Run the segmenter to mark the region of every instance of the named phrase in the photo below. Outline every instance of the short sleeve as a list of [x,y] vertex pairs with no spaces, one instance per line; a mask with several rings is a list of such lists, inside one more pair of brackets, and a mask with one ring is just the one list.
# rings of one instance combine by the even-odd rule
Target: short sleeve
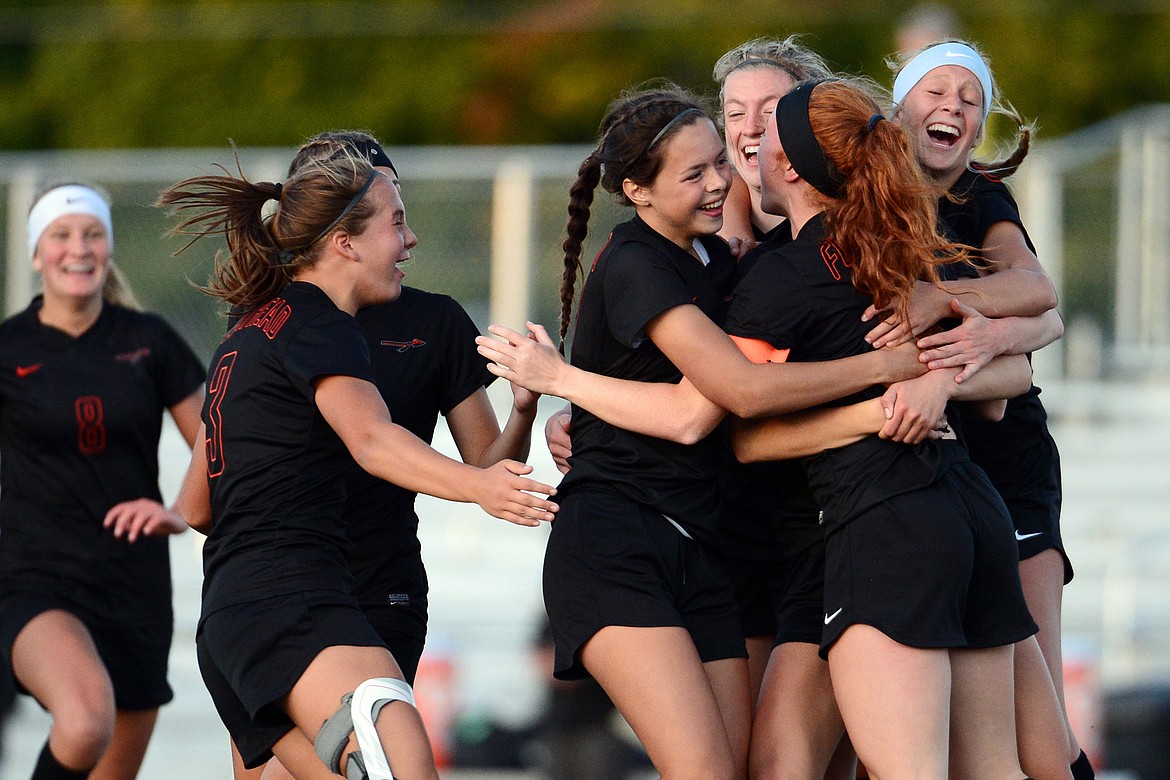
[[156,318],[157,336],[157,358],[154,363],[154,378],[161,399],[166,407],[171,407],[188,397],[206,381],[207,369],[183,338],[164,320]]
[[319,377],[336,375],[349,376],[374,382],[368,348],[356,320],[339,312],[331,312],[314,318],[303,326],[287,343],[284,355],[284,367],[291,381],[309,398],[314,394],[312,383]]
[[439,400],[439,411],[445,415],[481,388],[489,385],[497,378],[487,370],[487,360],[478,353],[474,340],[480,333],[468,314],[454,299],[444,296],[442,300],[447,334],[445,340],[448,350],[444,362],[445,372],[443,377],[442,396]]
[[607,261],[603,290],[606,315],[612,335],[621,344],[629,348],[636,348],[645,335],[645,326],[658,315],[674,307],[694,302],[695,296],[669,257],[646,244],[638,242],[629,242],[617,248]]
[[802,276],[794,271],[784,258],[774,255],[766,255],[760,258],[735,288],[725,325],[726,331],[733,336],[761,340],[780,350],[791,349],[800,338],[800,331],[810,315],[810,306],[813,296]]

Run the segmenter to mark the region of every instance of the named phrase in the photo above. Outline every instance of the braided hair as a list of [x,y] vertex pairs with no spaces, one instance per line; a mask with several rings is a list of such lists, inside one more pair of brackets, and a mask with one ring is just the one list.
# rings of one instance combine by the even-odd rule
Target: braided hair
[[561,290],[560,349],[564,354],[565,340],[570,326],[577,278],[582,274],[581,253],[586,238],[595,190],[599,184],[608,192],[618,197],[622,205],[633,206],[623,190],[623,182],[627,179],[644,186],[652,183],[663,165],[665,142],[680,129],[703,119],[712,120],[710,111],[700,100],[673,85],[660,88],[623,93],[609,108],[600,126],[600,137],[596,147],[579,166],[576,179],[571,186],[565,239],[562,245],[564,261]]

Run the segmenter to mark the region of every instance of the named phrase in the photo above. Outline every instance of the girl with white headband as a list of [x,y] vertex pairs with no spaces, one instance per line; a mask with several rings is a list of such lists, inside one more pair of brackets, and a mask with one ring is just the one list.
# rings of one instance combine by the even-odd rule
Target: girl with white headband
[[[963,366],[967,377],[996,354],[1027,354],[1059,338],[1064,328],[1057,313],[1055,288],[1039,262],[1011,194],[1000,179],[1015,171],[1026,155],[1032,131],[1011,108],[1002,109],[986,59],[970,44],[950,40],[930,46],[910,58],[898,71],[894,85],[895,116],[916,138],[919,159],[933,179],[956,198],[939,200],[940,217],[958,241],[981,249],[977,262],[957,267],[957,276],[937,287],[920,284],[912,303],[910,330],[918,335],[945,317],[954,316],[949,299],[956,298],[983,316],[970,316],[960,327],[918,340],[931,367]],[[1074,573],[1061,541],[1059,522],[1061,495],[1058,452],[1046,425],[1046,413],[1035,389],[1009,402],[1003,423],[991,425],[974,418],[964,425],[973,459],[986,470],[1010,509],[1019,546],[1020,571],[1030,609],[1041,630],[1018,647],[1016,654],[1021,759],[1025,769],[1037,777],[1069,777],[1084,780],[1094,774],[1069,725],[1064,707],[1060,630],[1061,590]],[[1002,110],[1021,126],[1016,150],[1002,162],[981,164],[970,160],[992,110]],[[909,336],[891,317],[868,334],[875,346],[889,345]]]
[[196,434],[205,371],[188,346],[160,317],[138,311],[112,263],[113,234],[108,202],[93,186],[69,184],[49,188],[37,198],[28,218],[28,257],[43,279],[43,291],[26,310],[0,324],[0,651],[22,691],[35,697],[53,718],[49,738],[36,763],[32,778],[135,778],[161,706],[173,697],[166,677],[173,622],[167,536],[185,531],[183,517],[161,505],[157,456],[163,411],[169,411],[189,445]]

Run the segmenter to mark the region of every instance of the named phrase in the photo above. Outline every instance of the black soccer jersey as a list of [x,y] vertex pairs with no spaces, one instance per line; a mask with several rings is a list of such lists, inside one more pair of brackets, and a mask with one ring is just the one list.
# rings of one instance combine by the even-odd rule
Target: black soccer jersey
[[314,405],[314,380],[327,376],[349,376],[373,382],[368,350],[356,320],[336,307],[324,292],[308,282],[293,282],[272,300],[241,316],[216,350],[211,363],[203,418],[207,431],[207,458],[213,522],[204,550],[204,617],[223,606],[312,589],[348,591],[352,582],[346,566],[347,541],[342,513],[345,495],[343,479],[354,463],[341,441]]
[[[478,354],[474,340],[480,333],[462,307],[449,296],[403,287],[401,297],[390,303],[363,309],[357,315],[369,349],[375,381],[394,421],[428,443],[432,441],[439,413],[445,415],[496,377],[486,369],[486,360]],[[392,560],[419,554],[418,519],[414,509],[415,493],[377,478],[355,467],[346,479],[347,493],[345,515],[353,548],[350,555],[350,568],[355,577],[354,594],[363,605],[384,605],[390,591],[397,588],[403,574]],[[421,578],[422,572],[409,572]]]
[[[733,558],[768,561],[782,560],[786,555],[815,541],[816,537],[807,535],[797,538],[791,532],[790,523],[818,515],[819,509],[809,491],[803,467],[798,461],[792,460],[745,464],[738,464],[728,444],[724,442],[724,466],[721,470],[722,511],[721,544],[726,554]],[[734,278],[736,288],[746,278],[761,256],[780,249],[791,241],[790,225],[786,221],[766,233],[753,229],[760,244],[738,261]]]
[[[850,262],[837,245],[826,237],[820,215],[808,221],[794,240],[782,248],[763,254],[736,291],[725,327],[733,335],[765,341],[777,349],[790,349],[788,360],[808,362],[834,360],[867,352],[873,348],[863,338],[871,326],[860,318],[872,300],[853,286]],[[953,442],[926,441],[916,447],[882,440],[875,435],[845,447],[828,450],[804,460],[815,501],[824,509],[826,526],[831,530],[882,500],[929,485],[952,459],[967,457]],[[885,389],[879,385],[829,404],[842,405],[880,396]]]
[[0,325],[0,591],[29,590],[62,595],[101,619],[113,622],[171,616],[170,564],[166,537],[141,537],[131,545],[101,527],[107,511],[120,502],[142,498],[161,500],[158,485],[158,447],[164,411],[194,393],[206,377],[199,360],[176,332],[159,317],[106,303],[93,327],[76,338],[39,322],[40,297],[25,310]]
[[[711,260],[706,266],[636,217],[617,226],[592,266],[582,293],[571,356],[571,364],[598,374],[645,382],[680,382],[682,374],[645,334],[645,326],[655,317],[676,306],[693,304],[718,323],[725,305],[723,290],[731,277],[734,262],[725,243],[715,236],[700,239]],[[581,408],[573,406],[571,424],[573,447],[571,470],[558,488],[561,493],[585,485],[604,485],[677,521],[697,540],[714,544],[719,501],[715,476],[720,461],[715,433],[694,447],[630,432],[610,425]]]
[[[1034,384],[1026,394],[1008,400],[1003,421],[992,422],[975,415],[963,416],[963,433],[973,460],[985,469],[992,481],[1005,497],[1031,490],[1047,481],[1053,464],[1028,459],[1031,470],[1021,470],[1021,454],[1044,451],[1040,443],[1051,438],[1047,426],[1047,413],[1039,397],[1041,390]],[[960,200],[957,204],[944,197],[939,200],[939,218],[955,240],[980,249],[991,227],[998,222],[1009,222],[1019,227],[1029,248],[1036,252],[1022,222],[1016,202],[1004,183],[981,172],[966,170],[950,191]],[[973,277],[979,274],[973,265],[956,267],[957,276]]]

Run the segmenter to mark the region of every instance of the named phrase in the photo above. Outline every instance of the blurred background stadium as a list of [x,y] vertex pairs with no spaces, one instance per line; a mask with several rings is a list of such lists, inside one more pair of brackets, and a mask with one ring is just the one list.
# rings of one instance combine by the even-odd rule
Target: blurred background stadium
[[[162,186],[233,161],[229,141],[238,145],[241,167],[252,179],[280,179],[297,143],[323,129],[365,127],[381,137],[401,172],[410,223],[420,238],[406,283],[455,296],[479,323],[556,322],[560,240],[568,185],[607,105],[621,90],[659,76],[711,94],[710,68],[723,51],[753,36],[800,33],[836,67],[890,83],[883,61],[917,25],[940,25],[983,46],[1006,98],[1042,128],[1035,149],[1012,183],[1040,256],[1060,287],[1066,337],[1036,356],[1036,369],[1064,461],[1064,534],[1078,574],[1064,593],[1069,703],[1097,760],[1141,778],[1170,778],[1170,392],[1170,34],[1170,3],[1163,0],[951,2],[931,4],[845,0],[722,3],[640,0],[333,2],[0,2],[0,235],[6,248],[2,286],[7,314],[22,308],[36,287],[24,254],[24,222],[33,193],[49,180],[80,179],[99,183],[113,195],[118,258],[145,307],[164,313],[207,358],[224,327],[213,302],[191,287],[208,276],[214,245],[170,257],[182,242],[162,238],[169,220],[151,206]],[[421,501],[423,543],[432,583],[430,639],[418,685],[442,749],[454,760],[502,734],[523,734],[542,712],[546,673],[533,645],[542,616],[539,575],[545,531],[506,526],[469,507]],[[172,544],[177,584],[177,624],[172,666],[177,701],[163,710],[143,777],[214,778],[229,776],[225,737],[199,680],[192,649],[199,594],[198,537],[189,533]],[[0,778],[26,777],[44,732],[43,714],[26,699],[8,722]],[[168,492],[186,463],[181,444],[170,434],[163,447]],[[594,248],[621,212],[606,202],[595,218]],[[531,459],[540,477],[556,481],[551,460],[538,444]],[[521,748],[515,760],[537,765],[541,758]],[[493,399],[505,409],[507,388],[492,387]],[[1011,128],[1001,122],[990,129],[1004,141]],[[441,430],[437,444],[454,452]],[[546,415],[560,404],[545,398]]]

